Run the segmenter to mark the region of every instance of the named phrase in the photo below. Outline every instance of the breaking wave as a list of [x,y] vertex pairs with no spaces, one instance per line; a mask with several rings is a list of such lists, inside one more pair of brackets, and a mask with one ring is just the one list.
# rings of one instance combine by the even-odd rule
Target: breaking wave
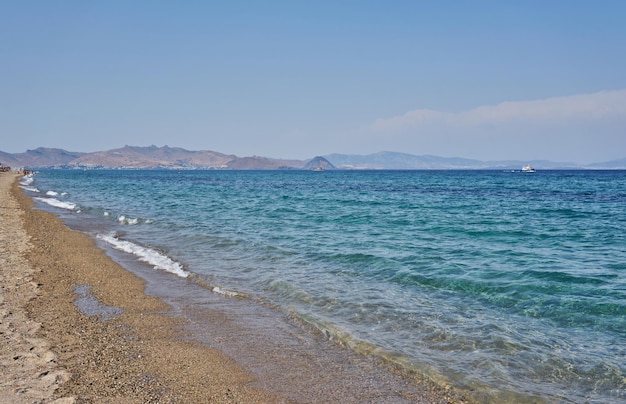
[[139,260],[147,263],[156,269],[164,270],[184,278],[188,277],[190,273],[183,269],[182,265],[156,250],[133,243],[125,240],[121,240],[113,235],[104,235],[102,234],[97,236],[97,238],[109,244],[116,249],[136,256]]

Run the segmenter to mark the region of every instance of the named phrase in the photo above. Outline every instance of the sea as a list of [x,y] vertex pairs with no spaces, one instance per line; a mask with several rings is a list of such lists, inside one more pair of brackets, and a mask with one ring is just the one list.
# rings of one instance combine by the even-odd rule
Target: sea
[[22,179],[22,187],[37,203],[38,208],[54,212],[67,223],[89,234],[102,245],[162,275],[159,282],[180,282],[203,286],[205,293],[265,306],[289,316],[338,344],[364,355],[376,355],[412,372],[419,371],[436,380],[479,395],[486,402],[626,403],[626,171],[479,171],[387,171],[329,170],[320,172],[291,170],[265,171],[188,170],[43,170]]

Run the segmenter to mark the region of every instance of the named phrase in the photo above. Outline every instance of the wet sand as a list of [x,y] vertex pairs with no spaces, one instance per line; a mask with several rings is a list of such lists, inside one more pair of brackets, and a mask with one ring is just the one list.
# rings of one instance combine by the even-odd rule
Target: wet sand
[[[150,294],[145,294],[146,281],[118,265],[86,235],[69,229],[52,214],[33,209],[33,203],[17,185],[17,173],[0,174],[0,331],[2,338],[0,353],[0,402],[21,403],[171,403],[254,403],[335,402],[337,397],[353,397],[352,402],[413,402],[434,403],[463,402],[463,398],[449,390],[426,381],[402,378],[403,390],[373,393],[365,399],[352,395],[351,388],[359,389],[359,383],[367,383],[369,368],[365,368],[347,379],[344,388],[341,382],[341,367],[327,374],[323,360],[308,353],[306,344],[292,348],[301,363],[284,369],[283,361],[276,366],[256,366],[255,362],[264,362],[283,355],[284,364],[292,360],[286,353],[272,353],[265,342],[272,340],[266,335],[246,353],[245,359],[228,351],[228,346],[193,337],[191,317],[178,316],[171,306]],[[246,332],[228,313],[219,313],[218,303],[209,310],[194,312],[196,322],[211,313],[212,341],[219,341],[220,322]],[[292,390],[278,388],[282,373],[285,385],[296,379],[329,380],[328,385],[320,385],[314,395],[308,397],[306,391],[295,397]],[[109,316],[87,315],[79,310],[75,300],[82,297],[99,307],[112,308]],[[357,355],[346,352],[347,365],[363,366]],[[281,373],[265,380],[263,370],[283,367]],[[300,373],[304,366],[322,378]],[[241,335],[242,341],[249,341],[256,336]]]

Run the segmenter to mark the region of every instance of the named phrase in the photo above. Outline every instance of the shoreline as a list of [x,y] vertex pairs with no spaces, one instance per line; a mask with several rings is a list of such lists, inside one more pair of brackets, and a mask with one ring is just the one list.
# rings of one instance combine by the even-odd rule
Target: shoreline
[[[17,393],[10,379],[20,379],[15,370],[8,367],[2,381],[2,392],[13,387],[13,394],[25,402],[112,402],[140,403],[147,402],[265,402],[270,403],[333,401],[335,391],[326,391],[312,401],[283,394],[249,370],[249,365],[243,365],[226,354],[226,350],[210,346],[184,334],[189,332],[188,320],[172,313],[171,307],[156,297],[145,293],[146,281],[116,263],[86,235],[69,229],[53,214],[34,209],[34,203],[18,186],[18,175],[3,174],[0,181],[2,192],[9,187],[11,196],[2,198],[12,203],[1,216],[3,221],[17,218],[13,227],[21,242],[21,249],[3,248],[3,256],[22,256],[31,271],[26,282],[31,289],[31,294],[19,293],[25,317],[41,325],[31,327],[31,335],[44,342],[41,357],[48,361],[31,370],[32,385],[23,393]],[[406,383],[416,383],[407,390],[418,393],[390,392],[390,396],[378,396],[375,402],[397,401],[402,398],[408,402],[438,403],[465,402],[456,393],[430,383],[404,379]],[[78,286],[89,286],[89,292],[100,304],[121,309],[119,316],[104,320],[81,313],[76,304]],[[252,360],[267,360],[262,352],[267,346],[262,344],[250,347]],[[50,383],[46,390],[36,386],[42,380]],[[3,346],[2,361],[12,354]],[[284,370],[286,380],[295,375],[288,373],[295,368]],[[324,367],[316,367],[311,372],[325,372]],[[320,359],[310,358],[310,363],[318,363]],[[215,328],[227,327],[220,324],[211,324]],[[304,352],[308,347],[304,345],[297,349]],[[7,187],[7,176],[12,177]],[[295,377],[308,377],[297,373]]]
[[[114,262],[87,236],[67,228],[52,214],[34,209],[34,202],[19,189],[16,175],[12,183],[12,193],[20,204],[16,211],[22,214],[23,228],[30,237],[30,247],[26,253],[26,259],[33,269],[31,281],[38,285],[36,293],[25,305],[26,315],[41,325],[36,332],[38,338],[46,341],[56,358],[53,362],[60,372],[61,379],[57,385],[49,389],[41,402],[61,398],[68,402],[142,403],[151,402],[280,402],[287,401],[265,391],[247,386],[253,379],[235,363],[220,352],[190,341],[176,339],[177,330],[181,325],[179,320],[167,315],[168,307],[157,299],[144,294],[144,282]],[[75,289],[77,285],[90,285],[92,295],[103,304],[121,308],[124,312],[115,319],[101,321],[95,316],[87,317],[77,310]]]

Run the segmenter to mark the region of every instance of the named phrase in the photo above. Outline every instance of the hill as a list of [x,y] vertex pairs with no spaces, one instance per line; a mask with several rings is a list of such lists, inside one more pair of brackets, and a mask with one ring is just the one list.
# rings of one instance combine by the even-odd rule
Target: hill
[[377,153],[366,155],[331,154],[324,157],[338,168],[353,169],[449,169],[471,169],[484,168],[486,163],[476,160],[457,158],[447,158],[428,155],[419,156],[403,153],[383,151]]
[[582,169],[587,167],[574,163],[564,163],[539,160],[525,161],[516,160],[498,161],[485,161],[456,157],[441,157],[429,155],[414,155],[403,153],[384,151],[372,154],[366,155],[331,154],[324,157],[338,168],[349,169],[389,169],[404,170],[435,169],[443,170],[454,169],[458,170],[473,169],[495,169],[518,170],[525,165],[531,165],[536,168],[543,169]]
[[320,156],[317,156],[315,157],[309,161],[307,163],[304,167],[304,169],[309,170],[318,170],[316,171],[325,170],[332,170],[337,168],[325,158]]
[[121,168],[144,169],[250,169],[262,169],[303,168],[307,161],[293,160],[285,160],[257,157],[238,157],[234,155],[228,155],[212,151],[191,151],[181,148],[165,146],[161,147],[153,146],[146,147],[126,146],[122,148],[90,153],[74,153],[59,149],[40,148],[17,154],[12,154],[0,152],[0,163],[14,167],[43,168],[84,168],[88,169]]
[[85,168],[175,168],[181,169],[190,168],[196,169],[203,168],[225,168],[228,163],[237,157],[210,151],[189,151],[181,148],[159,147],[153,146],[145,147],[126,146],[122,148],[86,154],[77,159],[70,161],[66,165],[70,167]]
[[604,169],[626,169],[626,158],[622,158],[624,159],[611,160],[611,161],[601,163],[597,163],[590,165],[591,168]]
[[71,152],[61,149],[41,147],[33,150],[27,150],[26,152],[13,154],[2,152],[0,150],[0,162],[6,165],[14,167],[39,167],[62,166],[85,155],[85,153]]

